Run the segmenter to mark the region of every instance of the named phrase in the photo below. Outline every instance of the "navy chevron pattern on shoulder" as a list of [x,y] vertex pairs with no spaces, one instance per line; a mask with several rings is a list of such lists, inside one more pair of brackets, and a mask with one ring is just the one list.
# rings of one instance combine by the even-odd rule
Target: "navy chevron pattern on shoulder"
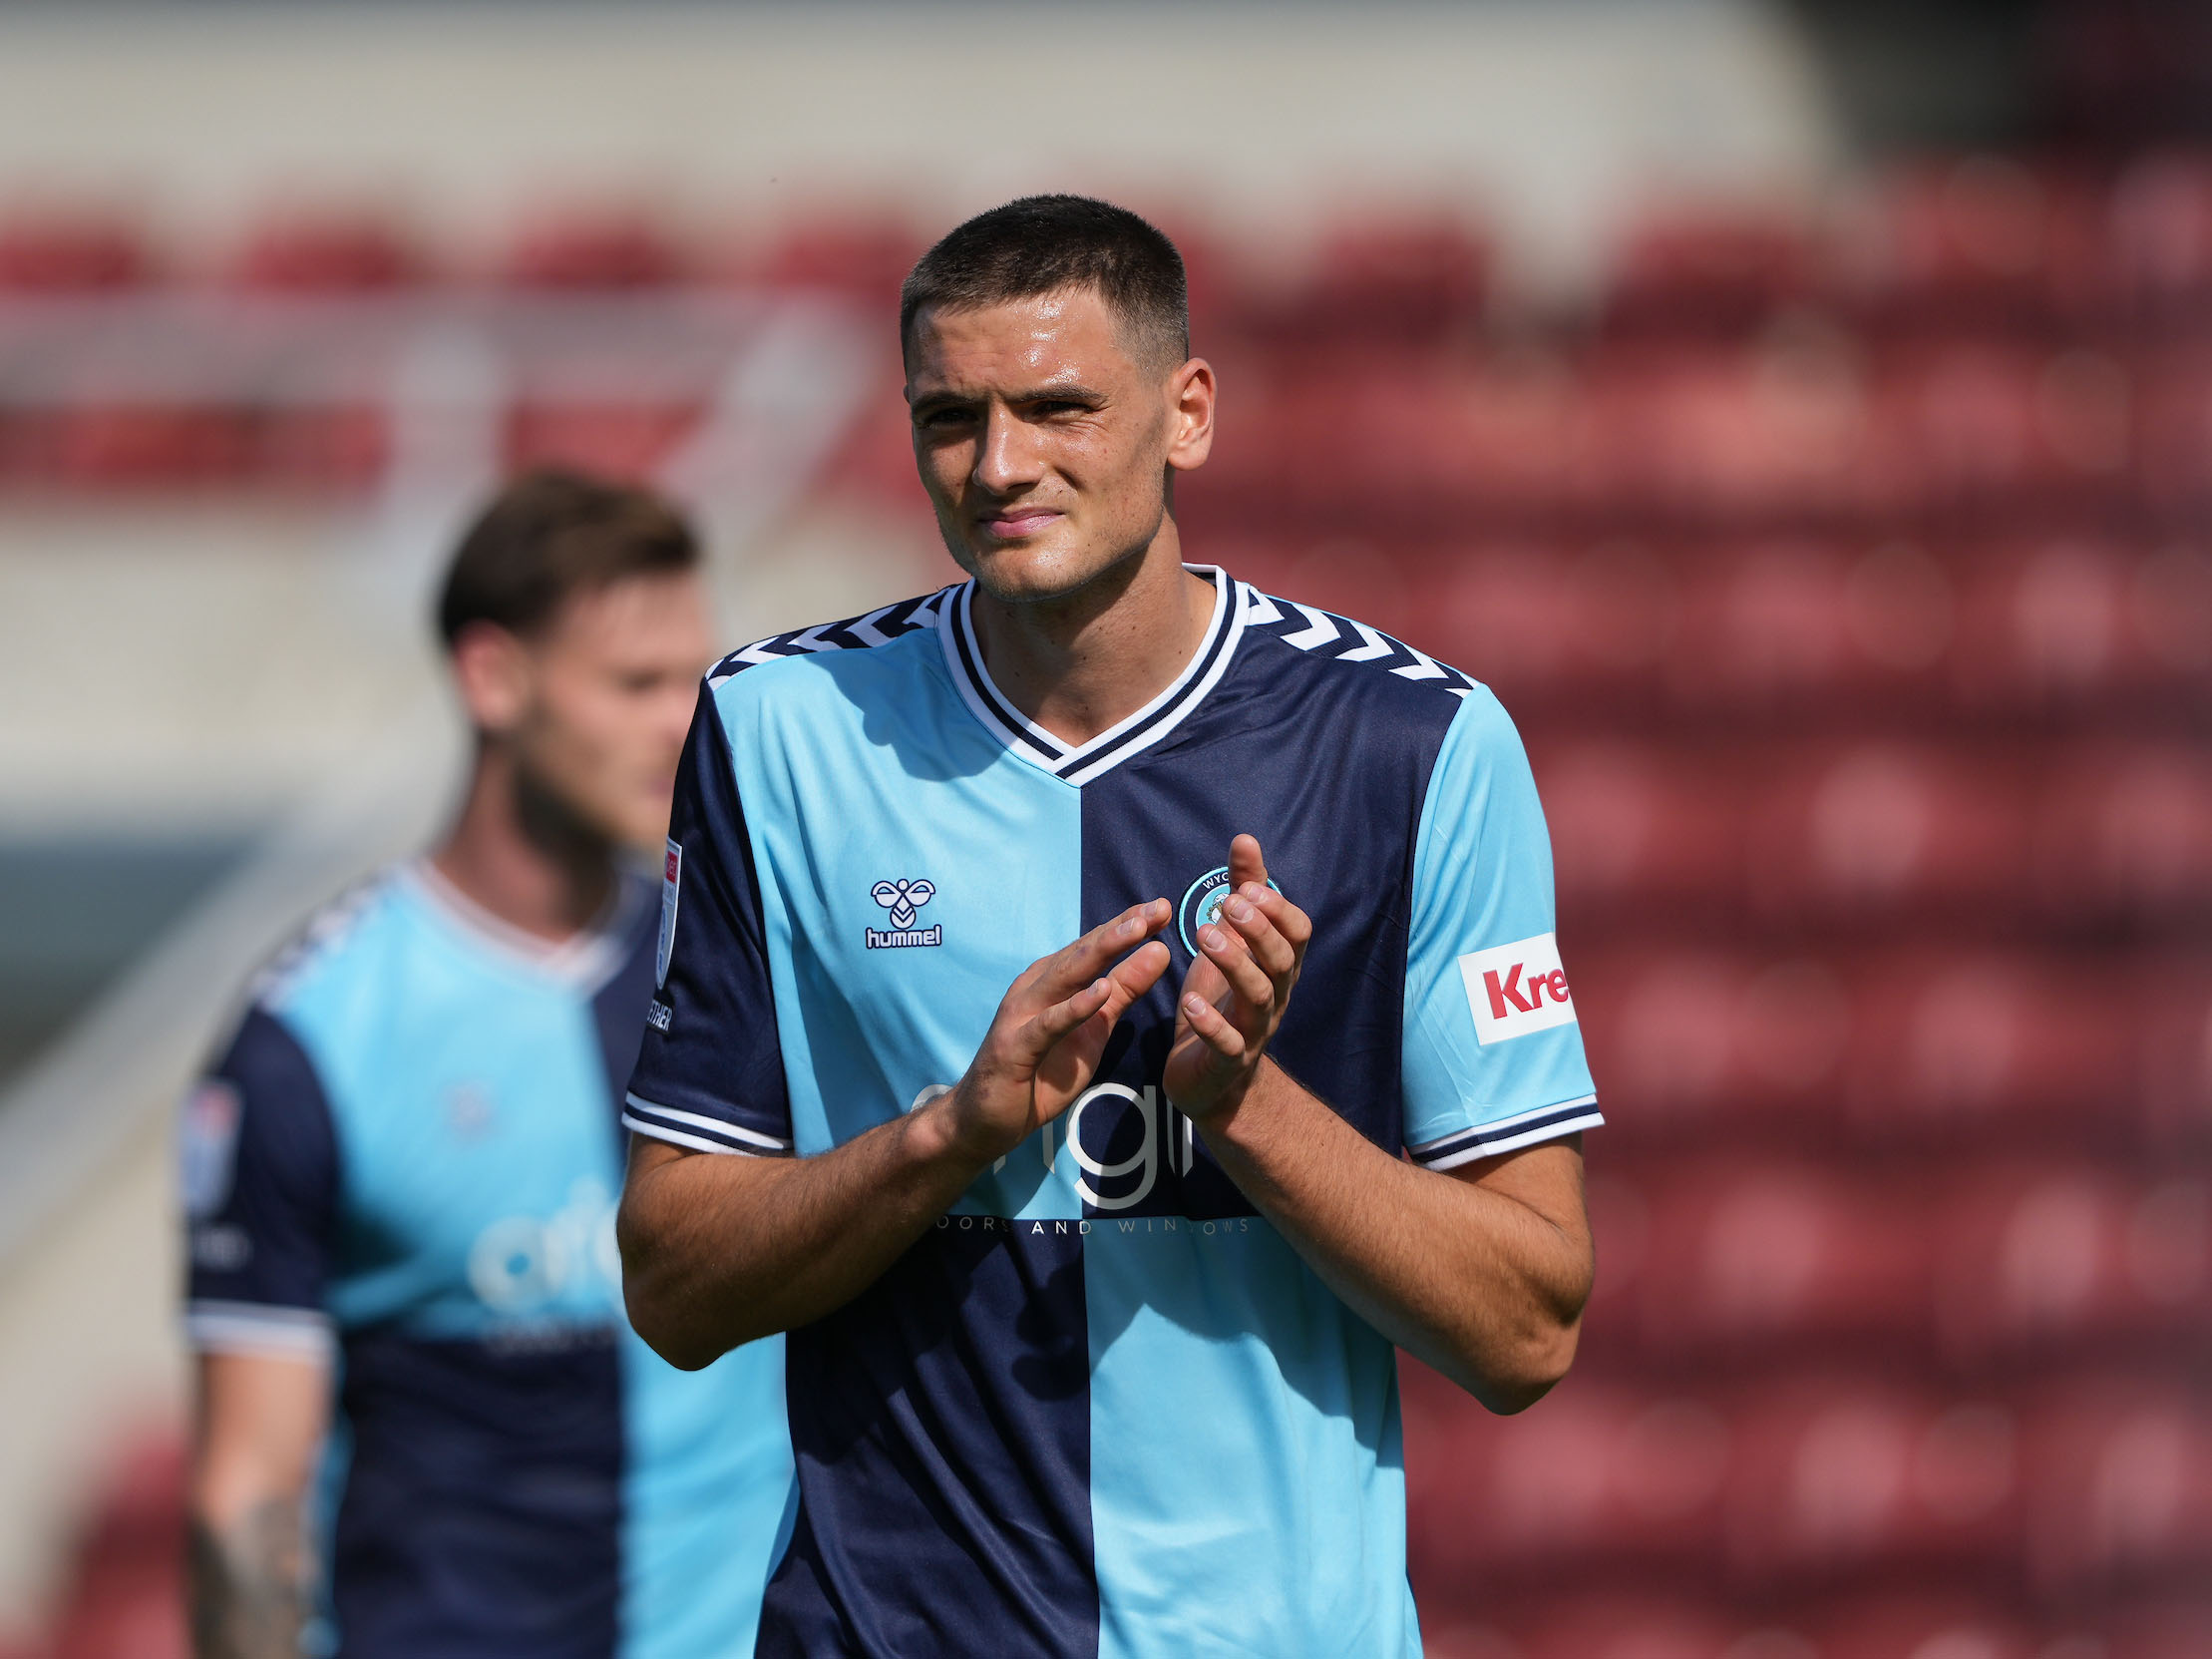
[[710,686],[718,686],[746,668],[784,657],[827,651],[871,648],[910,632],[933,625],[937,607],[949,590],[899,602],[862,616],[763,638],[733,652],[714,665],[706,677]]
[[1434,681],[1440,689],[1464,698],[1478,683],[1470,676],[1366,624],[1292,601],[1270,597],[1247,584],[1245,588],[1245,626],[1247,631],[1269,634],[1297,649],[1341,661],[1367,664],[1408,681]]

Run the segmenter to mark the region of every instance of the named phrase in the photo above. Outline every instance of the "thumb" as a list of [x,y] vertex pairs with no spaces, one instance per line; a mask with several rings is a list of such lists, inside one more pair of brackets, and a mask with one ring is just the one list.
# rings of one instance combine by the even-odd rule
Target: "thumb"
[[1255,836],[1247,833],[1234,837],[1231,848],[1229,870],[1232,890],[1248,883],[1266,884],[1268,876],[1261,844]]

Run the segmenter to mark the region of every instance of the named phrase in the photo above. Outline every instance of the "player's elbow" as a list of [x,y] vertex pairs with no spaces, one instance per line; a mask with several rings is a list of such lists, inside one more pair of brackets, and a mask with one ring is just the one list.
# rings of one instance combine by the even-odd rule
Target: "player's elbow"
[[1579,1347],[1580,1318],[1523,1333],[1501,1354],[1492,1356],[1481,1376],[1480,1385],[1471,1390],[1487,1409],[1500,1416],[1516,1415],[1539,1402],[1568,1375]]
[[723,1350],[704,1339],[691,1315],[691,1300],[670,1268],[668,1253],[649,1223],[637,1214],[637,1207],[626,1201],[617,1213],[616,1237],[621,1263],[625,1313],[635,1334],[662,1359],[679,1370],[696,1371],[713,1362]]

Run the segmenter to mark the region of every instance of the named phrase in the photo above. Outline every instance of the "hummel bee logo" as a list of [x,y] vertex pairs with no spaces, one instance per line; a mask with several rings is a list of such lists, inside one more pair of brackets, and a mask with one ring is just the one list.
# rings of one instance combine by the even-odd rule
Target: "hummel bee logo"
[[941,925],[917,929],[918,911],[935,896],[933,884],[926,879],[881,881],[870,890],[873,900],[889,913],[890,930],[865,929],[868,949],[937,946],[941,944]]

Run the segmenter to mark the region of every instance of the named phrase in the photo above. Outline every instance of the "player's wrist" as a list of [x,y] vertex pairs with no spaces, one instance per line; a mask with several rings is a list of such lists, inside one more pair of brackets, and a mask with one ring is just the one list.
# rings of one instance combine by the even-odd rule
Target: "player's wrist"
[[1209,1103],[1199,1102],[1196,1110],[1176,1103],[1213,1142],[1243,1145],[1263,1140],[1270,1128],[1271,1104],[1278,1084],[1288,1081],[1280,1069],[1262,1054],[1251,1070]]
[[926,1103],[909,1116],[913,1149],[922,1162],[958,1171],[967,1180],[1011,1149],[1019,1141],[994,1128],[977,1106],[970,1078],[964,1076],[954,1088]]

